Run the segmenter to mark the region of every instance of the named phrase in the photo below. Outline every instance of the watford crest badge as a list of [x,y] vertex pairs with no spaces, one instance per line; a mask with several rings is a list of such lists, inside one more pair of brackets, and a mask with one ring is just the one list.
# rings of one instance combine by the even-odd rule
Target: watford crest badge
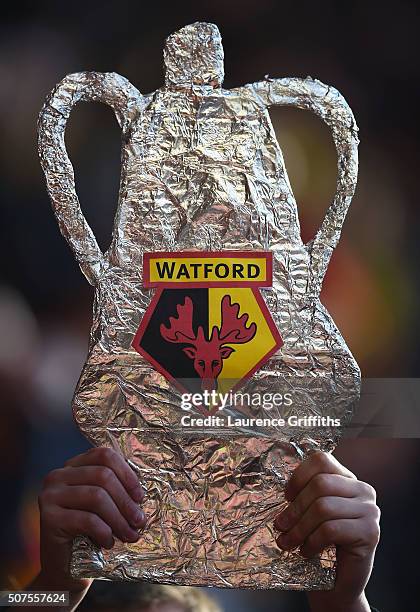
[[224,393],[237,389],[243,380],[249,378],[273,354],[280,348],[283,342],[258,287],[269,287],[272,283],[272,254],[268,252],[254,252],[228,251],[214,252],[186,251],[173,253],[145,253],[143,259],[143,283],[145,287],[156,288],[156,292],[142,319],[133,342],[133,348],[146,358],[154,367],[183,392],[194,393],[206,390]]

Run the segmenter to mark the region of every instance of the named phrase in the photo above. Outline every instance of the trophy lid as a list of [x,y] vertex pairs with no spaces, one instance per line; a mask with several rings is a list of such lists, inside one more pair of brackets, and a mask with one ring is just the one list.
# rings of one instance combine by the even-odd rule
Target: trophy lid
[[194,85],[209,85],[213,87],[220,87],[224,77],[224,55],[220,32],[216,25],[203,22],[197,22],[182,28],[167,38],[164,49],[164,61],[166,69],[165,84],[169,87],[190,87]]

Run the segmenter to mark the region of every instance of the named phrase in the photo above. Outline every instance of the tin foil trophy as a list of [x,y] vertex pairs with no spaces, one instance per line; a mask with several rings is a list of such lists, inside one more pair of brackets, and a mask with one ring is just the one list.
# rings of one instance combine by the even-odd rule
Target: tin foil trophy
[[[330,548],[314,560],[303,559],[297,551],[284,552],[276,546],[273,519],[285,507],[284,486],[293,469],[314,449],[332,451],[357,401],[360,383],[359,368],[319,297],[323,279],[356,187],[358,131],[350,108],[337,90],[310,78],[267,79],[230,90],[223,89],[223,49],[216,25],[196,22],[169,36],[164,47],[165,84],[153,94],[142,95],[129,81],[115,73],[82,72],[66,76],[49,96],[40,114],[39,149],[51,201],[61,230],[88,281],[95,287],[94,311],[88,356],[74,395],[73,412],[80,429],[94,445],[107,445],[121,452],[135,470],[146,491],[145,511],[149,520],[141,539],[134,544],[117,541],[112,550],[102,550],[83,536],[74,541],[71,569],[73,576],[243,588],[328,589],[334,584],[335,552]],[[102,253],[78,203],[72,166],[63,139],[71,109],[80,101],[99,101],[112,106],[122,131],[121,183],[111,245],[106,253]],[[315,237],[306,245],[301,238],[297,207],[267,110],[274,104],[312,110],[330,127],[338,155],[337,192]]]

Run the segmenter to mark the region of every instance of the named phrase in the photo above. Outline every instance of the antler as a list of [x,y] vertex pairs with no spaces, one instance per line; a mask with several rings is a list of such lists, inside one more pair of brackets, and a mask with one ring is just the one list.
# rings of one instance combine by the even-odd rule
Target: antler
[[174,317],[169,317],[169,329],[162,323],[160,326],[160,334],[167,341],[175,343],[187,342],[191,343],[195,341],[196,337],[192,327],[193,317],[193,303],[190,297],[186,296],[184,304],[177,304],[177,310],[178,318]]
[[224,295],[222,302],[222,320],[220,330],[214,327],[213,329],[212,336],[217,333],[221,344],[230,343],[241,344],[250,341],[255,335],[257,328],[256,324],[252,323],[249,327],[246,327],[249,316],[248,314],[244,314],[240,317],[238,317],[240,305],[236,303],[232,304],[229,295]]

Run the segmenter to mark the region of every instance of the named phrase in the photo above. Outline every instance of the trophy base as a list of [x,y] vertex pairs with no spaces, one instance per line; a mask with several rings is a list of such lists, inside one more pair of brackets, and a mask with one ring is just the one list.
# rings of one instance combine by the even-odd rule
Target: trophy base
[[335,547],[328,548],[319,556],[312,559],[305,559],[296,551],[283,552],[279,549],[275,558],[271,549],[266,557],[253,556],[249,563],[194,557],[190,558],[180,555],[175,558],[153,559],[142,555],[141,538],[137,544],[126,544],[117,540],[112,550],[105,550],[98,547],[85,537],[79,537],[74,540],[71,563],[71,575],[75,578],[92,578],[106,580],[140,581],[183,586],[202,586],[224,588],[296,590],[304,591],[319,590],[329,590],[334,588],[336,567],[335,558]]

